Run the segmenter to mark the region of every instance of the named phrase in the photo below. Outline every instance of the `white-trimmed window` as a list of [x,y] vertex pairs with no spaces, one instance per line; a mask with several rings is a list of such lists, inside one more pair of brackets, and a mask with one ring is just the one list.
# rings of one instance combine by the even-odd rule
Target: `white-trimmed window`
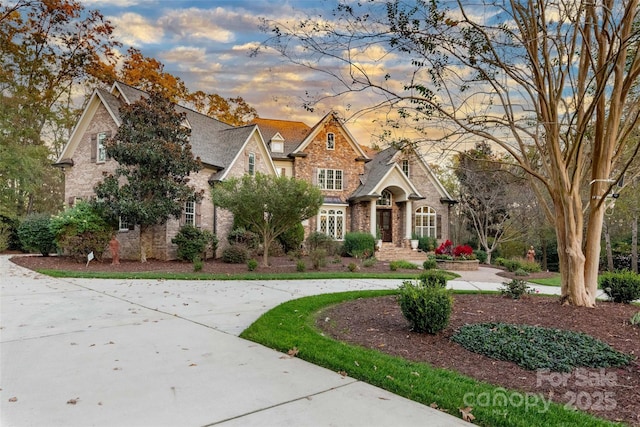
[[380,206],[391,206],[392,198],[392,194],[391,192],[387,190],[383,190],[380,199],[377,200],[376,204]]
[[410,176],[409,161],[407,160],[402,160],[401,166],[402,168],[403,173],[408,177]]
[[128,231],[131,229],[129,223],[121,217],[119,217],[119,225],[118,227],[119,231]]
[[436,217],[436,211],[432,208],[428,206],[424,206],[419,208],[415,212],[415,228],[414,232],[420,237],[436,237],[437,230]]
[[248,171],[249,175],[254,175],[255,173],[255,153],[249,153],[248,158]]
[[327,150],[334,150],[335,148],[335,134],[333,133],[327,133],[327,135],[326,146]]
[[320,189],[327,190],[343,190],[343,170],[325,169],[318,169],[317,176],[317,183]]
[[184,214],[184,221],[185,225],[190,225],[194,226],[196,225],[196,221],[195,202],[193,201],[187,201],[186,203],[185,201]]
[[281,141],[276,141],[272,140],[271,143],[271,151],[274,153],[283,153],[284,149],[284,143]]
[[102,163],[106,161],[106,151],[105,142],[107,138],[107,134],[105,133],[98,133],[97,135],[97,139],[96,150],[97,148],[96,156],[96,160],[98,163]]
[[345,231],[345,209],[341,207],[324,207],[320,209],[318,217],[318,227],[317,231],[331,236],[337,240],[343,240]]

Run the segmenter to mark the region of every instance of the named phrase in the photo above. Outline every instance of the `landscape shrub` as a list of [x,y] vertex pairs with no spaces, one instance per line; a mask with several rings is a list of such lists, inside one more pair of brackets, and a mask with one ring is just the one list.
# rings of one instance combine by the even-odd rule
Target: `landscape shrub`
[[429,258],[423,262],[423,266],[424,270],[436,269],[437,267],[437,263],[435,259],[431,258]]
[[419,239],[418,248],[424,252],[430,252],[435,250],[437,245],[437,241],[435,237],[430,237],[426,236],[424,237],[420,237]]
[[519,259],[515,258],[509,259],[499,257],[494,260],[495,265],[504,267],[510,272],[515,272],[518,270],[522,270],[528,273],[533,273],[541,271],[541,267],[537,262],[533,262],[527,261],[523,259]]
[[631,317],[629,321],[631,325],[633,325],[640,326],[640,312],[637,312]]
[[239,244],[232,244],[224,249],[222,253],[222,261],[226,263],[237,264],[242,264],[246,262],[249,256],[249,252],[246,246]]
[[303,224],[299,223],[285,231],[276,238],[282,247],[284,253],[288,253],[291,251],[297,251],[300,249],[301,245],[304,240],[304,229]]
[[457,245],[453,250],[453,252],[454,258],[469,259],[471,259],[473,255],[473,249],[471,246],[467,245]]
[[358,270],[358,266],[355,262],[351,262],[350,264],[349,262],[348,268],[350,272],[354,272]]
[[101,260],[102,256],[114,234],[114,227],[103,216],[102,211],[88,203],[80,201],[70,208],[51,218],[50,230],[55,236],[56,242],[61,249],[79,262],[86,260],[87,255],[92,252],[97,260]]
[[611,300],[618,303],[630,303],[635,300],[640,299],[640,275],[637,274],[630,271],[622,271],[620,272],[609,272],[601,274],[598,279],[600,287]]
[[374,255],[375,247],[375,240],[373,235],[365,232],[350,232],[345,234],[343,249],[344,253],[351,257],[360,258],[368,258]]
[[365,267],[372,267],[376,264],[378,260],[374,257],[372,257],[363,261],[362,264]]
[[247,262],[247,265],[248,271],[253,271],[257,268],[258,264],[257,260],[253,259],[249,259]]
[[204,265],[204,263],[202,259],[201,259],[199,255],[196,255],[193,259],[193,266],[194,272],[198,272],[202,270]]
[[533,293],[533,289],[531,289],[527,282],[523,280],[519,279],[514,279],[507,283],[503,283],[501,288],[499,290],[503,296],[507,296],[513,299],[520,299],[524,295]]
[[217,248],[218,240],[216,236],[207,230],[203,230],[188,224],[181,227],[179,231],[171,241],[178,246],[177,251],[177,255],[178,259],[189,261],[193,262],[197,257],[201,259],[206,259],[206,251],[211,250],[215,253]]
[[514,272],[515,276],[522,277],[528,276],[530,274],[528,273],[524,269],[520,268]]
[[399,269],[418,269],[418,265],[415,264],[405,260],[395,260],[390,262],[390,270],[395,271]]
[[22,250],[19,238],[17,232],[20,222],[17,218],[11,218],[7,216],[0,214],[0,250]]
[[398,302],[404,317],[410,324],[413,331],[420,333],[424,333],[435,334],[445,329],[449,322],[453,304],[453,299],[447,289],[436,287],[426,286],[420,282],[404,281],[399,289]]
[[52,252],[56,251],[55,235],[50,229],[51,218],[49,214],[42,214],[38,213],[28,215],[19,226],[17,231],[21,246],[26,250],[40,253],[44,256],[48,256]]
[[330,236],[326,234],[317,231],[315,232],[311,232],[307,238],[307,245],[309,252],[318,249],[324,249],[328,252],[330,252],[330,247],[332,247],[335,240]]
[[243,245],[248,249],[257,249],[260,243],[261,243],[258,235],[255,233],[243,227],[235,227],[227,236],[227,240],[230,245],[234,245],[238,244]]
[[519,325],[500,323],[465,324],[455,332],[451,340],[461,345],[468,350],[496,359],[513,362],[527,370],[548,369],[555,372],[568,372],[577,367],[605,368],[610,367],[618,367],[626,365],[632,360],[632,356],[616,351],[607,344],[588,335],[572,331],[526,325]]
[[304,261],[302,260],[298,260],[296,264],[296,271],[300,272],[304,272],[306,269],[306,265]]
[[327,258],[327,253],[326,249],[322,248],[318,248],[313,250],[309,253],[309,257],[312,263],[313,269],[317,270],[320,268],[325,267],[327,264],[326,256]]
[[446,288],[447,276],[444,272],[438,271],[430,270],[422,272],[419,276],[418,279],[422,285],[426,287],[441,288]]
[[475,255],[476,259],[478,259],[481,264],[486,264],[488,257],[487,252],[483,250],[474,250],[473,253]]

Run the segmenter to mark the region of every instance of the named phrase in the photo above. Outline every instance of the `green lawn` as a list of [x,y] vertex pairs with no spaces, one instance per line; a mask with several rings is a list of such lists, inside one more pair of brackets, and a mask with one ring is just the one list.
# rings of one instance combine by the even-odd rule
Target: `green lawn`
[[525,277],[525,280],[531,283],[548,286],[553,286],[560,287],[561,285],[561,279],[560,274],[557,274],[550,278],[532,279],[526,279]]
[[[426,405],[435,405],[453,415],[460,416],[459,408],[465,408],[470,400],[479,402],[481,396],[488,397],[493,404],[475,405],[472,411],[477,425],[492,426],[604,426],[617,425],[580,412],[565,409],[563,405],[553,404],[541,396],[502,389],[447,370],[433,368],[427,364],[411,362],[373,350],[346,344],[323,336],[314,325],[315,317],[322,308],[352,299],[393,294],[397,291],[357,291],[307,297],[285,303],[266,313],[240,335],[245,338],[285,353],[295,347],[298,351],[297,357],[379,387]],[[502,407],[500,398],[522,403]]]

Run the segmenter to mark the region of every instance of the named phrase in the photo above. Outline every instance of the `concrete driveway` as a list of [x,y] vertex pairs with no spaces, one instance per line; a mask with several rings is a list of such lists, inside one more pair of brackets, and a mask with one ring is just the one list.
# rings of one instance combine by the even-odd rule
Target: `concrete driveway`
[[399,280],[223,281],[100,280],[50,278],[19,267],[9,261],[7,256],[0,256],[0,403],[0,422],[1,426],[273,426],[277,425],[334,426],[453,426],[466,424],[459,419],[353,379],[241,339],[236,336],[267,310],[285,301],[308,295],[348,290],[397,288]]

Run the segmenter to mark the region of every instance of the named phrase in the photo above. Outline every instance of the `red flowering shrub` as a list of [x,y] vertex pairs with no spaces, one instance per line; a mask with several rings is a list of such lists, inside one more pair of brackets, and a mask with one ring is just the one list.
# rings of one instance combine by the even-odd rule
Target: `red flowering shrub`
[[473,254],[473,248],[468,245],[458,245],[453,249],[453,253],[454,257],[458,258],[459,257],[463,257],[467,258]]
[[447,240],[441,244],[437,249],[436,247],[435,254],[438,255],[448,255],[453,256],[453,243],[449,240]]

